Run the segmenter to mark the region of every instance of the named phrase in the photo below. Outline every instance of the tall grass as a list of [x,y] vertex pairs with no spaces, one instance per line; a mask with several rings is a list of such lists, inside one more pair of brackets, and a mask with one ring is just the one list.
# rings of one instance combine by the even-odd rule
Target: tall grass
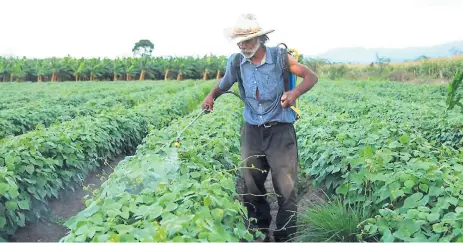
[[300,215],[298,220],[300,224],[298,227],[298,233],[294,236],[293,241],[314,242],[357,242],[363,240],[361,236],[361,229],[358,227],[362,222],[371,217],[371,210],[365,208],[360,204],[352,204],[348,205],[343,202],[342,198],[336,196],[330,197],[327,196],[326,202],[314,203],[305,209],[305,212]]

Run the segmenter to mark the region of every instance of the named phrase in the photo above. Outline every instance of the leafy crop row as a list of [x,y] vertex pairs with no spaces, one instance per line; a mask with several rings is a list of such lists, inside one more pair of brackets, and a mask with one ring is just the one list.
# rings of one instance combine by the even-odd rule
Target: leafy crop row
[[[365,87],[361,89],[353,83],[349,84],[336,83],[340,92],[332,91],[330,84],[322,85],[300,104],[307,104],[305,115],[298,123],[298,133],[301,149],[301,173],[312,178],[317,185],[323,185],[345,198],[345,202],[360,202],[374,216],[362,225],[361,238],[379,237],[381,241],[461,241],[463,236],[462,222],[463,218],[463,150],[461,150],[461,140],[452,137],[448,140],[442,137],[431,136],[445,129],[438,123],[446,118],[453,121],[460,115],[452,113],[445,117],[439,107],[445,106],[445,96],[434,95],[440,98],[430,101],[424,97],[402,101],[393,96],[382,95],[381,89],[375,89],[376,83],[361,83]],[[398,84],[397,94],[413,93],[412,87]],[[455,126],[456,132],[462,132],[457,123],[444,123]]]
[[[35,104],[19,108],[0,111],[0,139],[10,135],[19,135],[34,129],[40,124],[46,127],[58,121],[61,122],[74,119],[74,117],[91,115],[94,116],[102,111],[114,109],[114,107],[123,106],[121,107],[129,108],[152,99],[152,96],[160,95],[166,92],[171,93],[192,84],[190,81],[185,83],[165,84],[154,84],[150,87],[146,87],[140,91],[136,91],[130,90],[126,91],[108,92],[102,92],[99,97],[92,96],[90,97],[83,97],[75,102],[62,102],[50,104],[48,102],[39,100]],[[65,101],[71,101],[64,97]]]
[[161,84],[161,82],[133,82],[129,83],[125,82],[83,82],[47,83],[37,84],[27,82],[29,83],[1,83],[0,110],[7,109],[12,109],[37,104],[38,101],[52,105],[57,103],[64,104],[74,105],[78,103],[85,102],[91,99],[98,99],[106,96],[104,94],[116,94],[125,91],[141,91],[147,89],[151,86]]
[[199,103],[212,86],[211,82],[205,82],[193,86],[187,90],[174,94],[166,94],[155,97],[149,102],[127,109],[122,108],[102,113],[94,117],[82,117],[43,129],[36,130],[7,141],[0,145],[0,210],[0,230],[8,234],[12,234],[18,226],[24,226],[26,221],[35,219],[40,216],[40,212],[45,206],[47,199],[58,196],[59,190],[72,188],[90,171],[95,170],[102,162],[115,156],[133,150],[142,140],[151,128],[157,128],[168,125],[171,120],[187,114]]
[[[456,111],[446,111],[445,97],[446,93],[445,87],[433,85],[409,85],[397,83],[384,83],[352,82],[348,83],[336,82],[330,82],[319,92],[323,92],[323,97],[317,94],[308,98],[306,103],[321,106],[327,111],[335,112],[341,114],[346,114],[352,118],[361,117],[365,115],[388,121],[392,123],[400,123],[402,128],[407,127],[407,130],[412,133],[419,132],[428,140],[432,143],[441,144],[446,144],[456,148],[463,145],[463,115]],[[325,92],[324,89],[331,89],[330,92]],[[333,88],[337,86],[338,89]]]
[[163,129],[152,130],[134,156],[128,157],[116,167],[114,171],[92,199],[87,201],[87,208],[68,220],[65,225],[72,231],[61,240],[65,242],[78,241],[192,241],[235,242],[245,238],[249,240],[253,238],[243,220],[243,208],[240,202],[234,199],[236,192],[234,180],[234,174],[240,161],[239,142],[239,133],[242,122],[239,102],[236,98],[223,96],[216,103],[214,112],[198,119],[190,128],[186,130],[177,153],[171,146],[178,132],[184,128],[199,112],[195,112]]

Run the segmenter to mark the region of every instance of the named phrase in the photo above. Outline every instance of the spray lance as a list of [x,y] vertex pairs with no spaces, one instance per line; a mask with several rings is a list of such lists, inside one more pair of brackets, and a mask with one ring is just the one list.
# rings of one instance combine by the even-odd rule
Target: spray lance
[[[175,146],[178,147],[180,146],[180,138],[183,133],[192,125],[194,124],[196,120],[200,118],[202,115],[210,113],[209,108],[210,107],[206,107],[206,108],[202,110],[202,112],[195,117],[182,131],[180,131],[175,140]],[[243,101],[241,97],[236,93],[232,91],[225,91],[222,95],[227,93],[232,94],[236,96],[241,100]],[[214,102],[218,97],[222,96],[221,95],[215,98],[214,97]]]

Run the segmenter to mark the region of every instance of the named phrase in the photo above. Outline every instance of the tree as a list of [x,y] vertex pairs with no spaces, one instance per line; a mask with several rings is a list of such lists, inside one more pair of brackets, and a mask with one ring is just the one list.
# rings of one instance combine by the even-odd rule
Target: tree
[[139,55],[142,57],[152,56],[151,55],[152,51],[154,48],[154,44],[149,40],[143,39],[134,44],[132,51],[134,55]]
[[421,55],[421,56],[414,60],[416,61],[425,60],[430,58],[424,55]]

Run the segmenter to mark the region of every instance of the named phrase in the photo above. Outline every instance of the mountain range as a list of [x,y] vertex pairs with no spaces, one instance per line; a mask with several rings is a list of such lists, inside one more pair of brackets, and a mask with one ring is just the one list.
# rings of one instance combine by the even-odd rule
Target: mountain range
[[450,57],[457,52],[463,53],[463,41],[454,41],[437,45],[422,47],[392,48],[372,48],[354,47],[336,48],[318,55],[307,56],[309,59],[314,58],[319,58],[326,59],[331,62],[342,63],[355,63],[364,64],[374,62],[377,60],[376,54],[380,57],[389,58],[391,62],[397,62],[412,61],[424,56],[431,58]]

